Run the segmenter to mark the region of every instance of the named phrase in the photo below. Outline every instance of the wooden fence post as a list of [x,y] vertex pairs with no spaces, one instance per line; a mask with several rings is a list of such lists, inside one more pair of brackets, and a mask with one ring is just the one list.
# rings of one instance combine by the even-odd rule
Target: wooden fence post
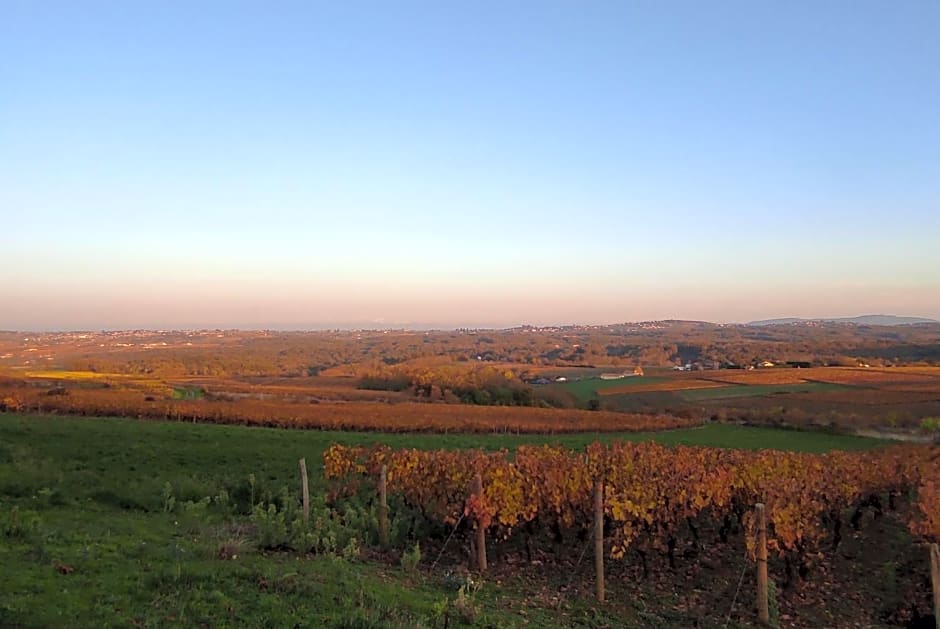
[[757,520],[757,544],[756,548],[757,568],[757,601],[758,619],[761,624],[769,625],[768,584],[767,552],[766,539],[766,524],[765,505],[758,502],[755,506],[755,513]]
[[603,495],[604,489],[603,481],[599,480],[595,482],[594,493],[594,545],[596,584],[596,597],[599,603],[605,603],[604,547],[604,499]]
[[[477,520],[476,541],[477,565],[480,572],[484,573],[487,568],[486,546],[485,537],[485,530],[480,519]],[[477,497],[481,505],[483,500],[483,488],[481,475],[479,473],[474,476],[471,491],[473,495]]]
[[387,490],[387,465],[383,464],[380,471],[378,490],[379,494],[379,524],[380,542],[382,546],[387,546],[389,542],[388,519]]
[[302,500],[304,521],[308,523],[309,519],[310,508],[309,501],[309,496],[308,477],[305,458],[301,458],[299,461],[302,489]]
[[934,612],[937,629],[940,629],[940,548],[937,543],[931,543],[930,548],[931,576],[933,595]]

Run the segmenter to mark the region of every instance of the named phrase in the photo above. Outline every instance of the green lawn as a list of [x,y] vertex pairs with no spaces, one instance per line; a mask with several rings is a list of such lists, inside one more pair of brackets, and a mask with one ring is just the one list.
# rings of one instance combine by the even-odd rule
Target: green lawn
[[[320,470],[322,452],[331,443],[363,444],[382,442],[395,446],[512,448],[524,443],[554,442],[577,449],[594,440],[654,439],[663,443],[815,451],[877,447],[878,440],[724,425],[651,434],[538,436],[534,435],[403,435],[275,429],[93,418],[75,418],[0,414],[0,611],[0,626],[230,626],[386,627],[441,626],[442,601],[455,598],[455,586],[437,571],[429,574],[426,562],[419,574],[407,575],[393,562],[258,552],[235,521],[213,521],[211,526],[192,523],[184,511],[165,511],[164,490],[168,482],[178,503],[218,495],[223,489],[234,497],[245,493],[249,475],[256,477],[256,498],[274,496],[281,487],[297,488],[297,460],[307,458],[313,494],[323,493],[326,486]],[[570,626],[644,626],[628,600],[597,610],[588,596],[568,596],[559,606],[528,602],[535,586],[510,575],[480,591],[481,610],[472,623],[478,626],[516,626],[526,621],[537,627],[555,623],[561,614]],[[237,560],[218,558],[220,544],[234,540],[239,549]]]
[[839,384],[816,382],[807,382],[805,383],[770,385],[735,385],[717,388],[694,389],[684,390],[677,392],[684,400],[692,402],[717,399],[755,397],[795,393],[806,393],[840,390],[851,387]]

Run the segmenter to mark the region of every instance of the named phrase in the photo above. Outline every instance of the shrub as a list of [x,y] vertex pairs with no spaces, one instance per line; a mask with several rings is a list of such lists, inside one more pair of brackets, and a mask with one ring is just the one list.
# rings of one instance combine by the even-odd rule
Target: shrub
[[454,608],[465,623],[470,624],[474,622],[478,613],[478,609],[475,600],[476,595],[482,586],[482,582],[476,582],[469,578],[458,590],[457,595],[453,603]]
[[332,555],[339,552],[348,559],[359,557],[362,540],[371,538],[374,533],[375,514],[365,508],[348,505],[342,513],[327,506],[324,496],[312,495],[309,520],[304,520],[300,501],[284,487],[277,501],[257,504],[252,510],[250,519],[254,528],[253,536],[258,548],[270,550],[287,550],[302,553],[314,553]]
[[164,486],[162,494],[163,500],[163,510],[166,514],[175,510],[176,501],[173,492],[173,488],[171,482],[166,482]]
[[10,512],[9,517],[3,529],[4,536],[9,538],[28,539],[40,530],[41,520],[37,513],[30,511],[20,512],[18,506],[13,506]]
[[413,574],[417,571],[417,567],[421,560],[422,556],[420,548],[420,543],[417,541],[411,551],[406,551],[402,554],[401,563],[402,568],[406,573]]

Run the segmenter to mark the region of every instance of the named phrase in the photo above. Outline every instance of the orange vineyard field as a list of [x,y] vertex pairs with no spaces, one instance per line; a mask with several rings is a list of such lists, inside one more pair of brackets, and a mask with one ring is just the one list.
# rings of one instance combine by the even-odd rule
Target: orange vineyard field
[[[654,325],[477,331],[363,331],[308,333],[221,331],[22,334],[0,332],[0,406],[90,415],[97,411],[118,415],[304,427],[346,427],[359,430],[444,431],[609,431],[682,426],[710,420],[817,430],[903,432],[905,437],[927,441],[940,436],[940,370],[932,360],[936,331],[914,328],[883,330],[848,327],[758,329],[662,321]],[[628,381],[601,380],[605,373],[632,374]],[[688,365],[692,371],[675,371],[676,364]],[[632,376],[638,366],[645,376]]]
[[890,407],[896,405],[931,402],[938,399],[938,393],[931,391],[913,391],[889,389],[875,389],[854,388],[834,391],[828,391],[809,393],[794,393],[790,394],[793,400],[804,400],[810,402],[814,401],[854,405],[879,406]]
[[726,370],[719,373],[709,373],[702,376],[710,380],[738,384],[794,384],[809,381],[813,381],[862,386],[871,385],[883,386],[894,385],[908,385],[940,387],[940,369],[932,370],[924,367],[916,370],[899,368],[883,369],[828,367],[822,367],[798,369],[781,367],[748,370]]
[[[665,550],[671,559],[679,537],[698,537],[697,529],[709,520],[724,540],[735,522],[751,530],[751,507],[761,501],[767,506],[770,548],[790,564],[808,567],[818,554],[835,551],[848,527],[857,528],[866,509],[893,509],[908,496],[915,496],[908,525],[913,534],[925,540],[940,540],[940,501],[937,494],[940,480],[940,448],[933,446],[900,446],[855,453],[836,452],[819,455],[766,451],[752,452],[696,447],[668,448],[651,442],[636,444],[590,445],[585,454],[551,446],[523,446],[514,452],[392,450],[381,445],[369,448],[334,445],[324,453],[325,474],[335,480],[338,494],[354,492],[360,483],[377,478],[380,466],[387,465],[389,491],[398,494],[432,520],[452,526],[466,518],[502,539],[520,533],[530,537],[536,524],[556,531],[586,529],[592,521],[592,489],[596,478],[605,483],[604,513],[611,526],[609,550],[612,557],[623,557],[631,548],[641,552]],[[485,491],[482,500],[467,497],[473,475],[481,474]]]
[[457,405],[422,403],[323,402],[315,404],[245,399],[236,401],[172,400],[147,401],[140,392],[103,389],[70,389],[66,395],[51,395],[36,389],[0,388],[0,401],[9,410],[68,413],[92,416],[115,416],[180,421],[193,421],[224,424],[240,424],[287,428],[374,430],[394,432],[521,432],[544,433],[644,431],[689,427],[702,424],[701,420],[660,415],[601,412],[567,409]]

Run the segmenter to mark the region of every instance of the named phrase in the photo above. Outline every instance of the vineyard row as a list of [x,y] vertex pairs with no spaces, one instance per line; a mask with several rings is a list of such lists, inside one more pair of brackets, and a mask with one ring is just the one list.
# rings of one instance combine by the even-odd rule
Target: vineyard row
[[[934,541],[940,540],[940,447],[905,445],[854,453],[802,454],[767,450],[755,452],[698,447],[667,447],[652,443],[591,444],[583,453],[552,446],[523,446],[514,452],[393,450],[381,445],[368,448],[333,445],[324,453],[325,475],[334,481],[337,494],[356,492],[362,481],[387,470],[387,491],[398,495],[433,521],[453,526],[464,518],[493,535],[506,539],[521,529],[528,537],[537,526],[553,531],[590,528],[593,519],[595,482],[603,482],[603,508],[612,558],[620,558],[632,547],[644,555],[651,550],[672,551],[680,534],[696,534],[696,521],[712,520],[723,539],[732,526],[744,525],[752,553],[755,527],[752,505],[762,502],[766,507],[768,549],[805,568],[820,552],[838,546],[845,523],[857,527],[865,509],[881,511],[885,499],[890,509],[900,498],[915,496],[908,527],[916,537]],[[470,494],[468,489],[477,474],[482,478],[482,492]]]
[[93,416],[115,416],[163,420],[264,426],[268,427],[349,430],[379,430],[389,432],[501,432],[548,433],[652,431],[697,426],[702,420],[662,415],[633,414],[582,410],[424,403],[324,402],[243,399],[235,401],[197,400],[173,400],[150,395],[134,390],[73,388],[51,395],[47,391],[31,387],[0,387],[0,410],[44,413],[51,412]]

